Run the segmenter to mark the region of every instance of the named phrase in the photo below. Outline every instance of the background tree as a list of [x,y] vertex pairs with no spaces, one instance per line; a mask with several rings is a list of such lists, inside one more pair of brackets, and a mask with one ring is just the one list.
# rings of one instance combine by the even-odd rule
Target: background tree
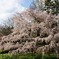
[[10,35],[8,34],[12,33],[13,26],[13,22],[12,19],[7,19],[9,20],[4,21],[3,25],[0,26],[0,33],[4,35]]
[[43,10],[45,5],[44,6],[43,0],[33,0],[32,4],[30,6],[32,9]]
[[32,9],[35,9],[43,11],[45,10],[46,11],[49,13],[53,14],[54,16],[54,14],[58,15],[59,11],[59,0],[33,0],[33,2],[31,6]]
[[59,0],[45,0],[45,9],[48,13],[55,14],[57,15],[59,12]]

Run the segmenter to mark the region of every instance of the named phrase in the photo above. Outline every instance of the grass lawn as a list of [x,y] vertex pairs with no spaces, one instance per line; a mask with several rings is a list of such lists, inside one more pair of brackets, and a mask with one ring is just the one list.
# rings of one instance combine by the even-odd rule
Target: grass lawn
[[10,54],[0,54],[0,59],[55,59],[59,59],[59,57],[57,58],[57,56],[53,54],[47,55],[42,56],[42,55],[30,53],[24,54],[21,53],[19,54],[14,55]]

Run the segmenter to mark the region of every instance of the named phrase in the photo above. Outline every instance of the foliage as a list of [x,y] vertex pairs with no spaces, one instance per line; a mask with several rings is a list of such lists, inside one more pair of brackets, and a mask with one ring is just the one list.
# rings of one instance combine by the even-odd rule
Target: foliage
[[32,37],[37,37],[37,32],[35,31],[32,32]]
[[45,10],[49,13],[56,14],[56,16],[59,12],[59,0],[45,0]]
[[58,15],[59,11],[59,0],[33,0],[33,2],[30,7],[33,9],[35,9],[43,11],[45,10],[46,11],[49,13],[53,14],[54,16],[54,14]]
[[46,45],[45,41],[41,42],[42,41],[38,41],[36,44],[36,46],[40,47]]

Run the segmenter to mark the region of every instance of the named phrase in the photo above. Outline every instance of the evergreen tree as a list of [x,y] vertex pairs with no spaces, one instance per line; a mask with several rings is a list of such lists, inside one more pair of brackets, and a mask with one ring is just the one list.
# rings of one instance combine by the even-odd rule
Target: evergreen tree
[[58,15],[59,11],[59,0],[45,0],[45,10],[49,13]]
[[33,2],[31,6],[31,8],[39,10],[43,11],[41,10],[45,11],[44,10],[48,12],[49,13],[53,14],[54,16],[54,14],[58,15],[59,11],[59,0],[33,0]]

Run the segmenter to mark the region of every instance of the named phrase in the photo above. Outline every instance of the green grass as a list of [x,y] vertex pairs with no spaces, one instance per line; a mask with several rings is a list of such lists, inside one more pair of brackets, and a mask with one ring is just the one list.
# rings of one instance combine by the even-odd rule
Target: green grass
[[14,55],[10,54],[0,54],[0,59],[55,59],[59,59],[59,58],[57,58],[57,56],[53,54],[47,55],[43,55],[43,56],[39,54],[28,53],[26,54],[21,53],[19,54]]

